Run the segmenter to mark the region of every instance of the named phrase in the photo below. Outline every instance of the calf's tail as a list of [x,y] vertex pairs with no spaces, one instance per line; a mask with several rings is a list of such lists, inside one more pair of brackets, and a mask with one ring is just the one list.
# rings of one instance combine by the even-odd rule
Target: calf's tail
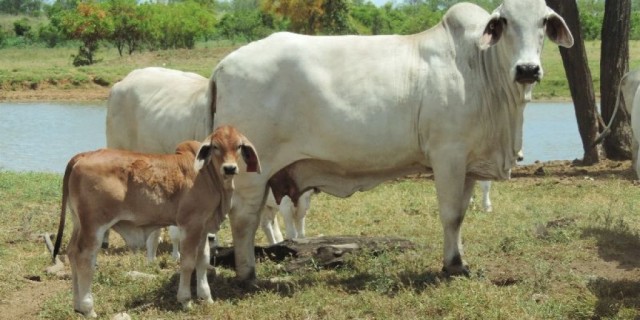
[[63,179],[62,194],[61,212],[60,217],[59,224],[54,247],[52,257],[53,262],[55,263],[56,257],[59,251],[61,245],[63,234],[65,221],[66,217],[67,203],[69,195],[69,177],[74,165],[77,161],[78,155],[70,160],[66,167]]

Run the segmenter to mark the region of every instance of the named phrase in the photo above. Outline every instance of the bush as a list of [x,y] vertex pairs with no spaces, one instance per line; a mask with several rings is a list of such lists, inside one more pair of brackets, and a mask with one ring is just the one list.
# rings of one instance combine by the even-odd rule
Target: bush
[[0,25],[0,48],[2,48],[6,45],[7,41],[7,40],[9,36],[8,32],[6,32]]
[[58,28],[51,24],[47,24],[45,25],[40,25],[38,29],[38,40],[44,43],[47,47],[52,48],[62,43],[66,39],[62,33]]
[[24,36],[31,30],[31,26],[28,19],[26,17],[22,17],[24,18],[14,21],[13,25],[14,27],[14,33],[18,36]]

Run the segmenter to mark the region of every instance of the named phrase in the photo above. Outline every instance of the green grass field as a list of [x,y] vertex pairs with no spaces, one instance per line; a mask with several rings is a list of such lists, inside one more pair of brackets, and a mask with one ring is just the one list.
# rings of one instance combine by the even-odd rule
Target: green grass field
[[[112,249],[100,253],[93,287],[97,313],[104,319],[124,310],[136,319],[636,319],[640,316],[640,189],[629,178],[629,169],[620,170],[618,163],[596,174],[586,173],[573,177],[555,176],[537,177],[532,175],[493,185],[494,213],[469,209],[463,228],[466,259],[472,270],[472,277],[447,279],[441,275],[442,237],[433,182],[427,179],[400,180],[383,184],[372,190],[343,200],[322,194],[313,198],[307,221],[308,236],[330,235],[383,236],[403,237],[414,242],[418,248],[403,252],[388,251],[377,256],[366,252],[347,258],[345,265],[337,270],[317,269],[312,263],[302,270],[288,273],[279,265],[270,261],[258,263],[259,289],[245,290],[235,282],[233,270],[217,268],[217,276],[209,276],[214,300],[214,305],[198,305],[190,311],[183,311],[175,298],[177,287],[177,264],[173,262],[165,244],[157,264],[146,264],[144,254],[125,251],[117,235],[112,235]],[[59,216],[61,176],[53,174],[0,172],[0,311],[14,318],[67,319],[77,317],[72,310],[71,282],[68,277],[48,276],[43,270],[51,261],[39,234],[56,231]],[[124,272],[134,270],[156,275],[153,280],[131,280]],[[231,239],[227,224],[219,235],[223,244]],[[68,218],[64,244],[68,243],[72,223]],[[265,244],[262,232],[258,231],[258,244]]]
[[[199,43],[197,48],[192,50],[172,50],[137,53],[120,57],[114,48],[102,48],[96,56],[103,61],[91,66],[75,67],[71,66],[72,56],[78,49],[67,47],[50,49],[38,47],[0,49],[0,90],[28,90],[50,88],[68,89],[73,88],[90,88],[97,85],[109,87],[126,76],[133,69],[150,66],[160,66],[193,72],[209,77],[216,64],[225,56],[239,46],[226,43]],[[570,100],[570,93],[560,55],[555,45],[548,42],[544,49],[543,56],[544,79],[539,83],[534,91],[534,100],[553,100],[557,99]],[[594,41],[585,43],[596,94],[599,95],[599,76],[600,42]],[[640,41],[631,41],[630,46],[630,64],[632,69],[640,67]]]

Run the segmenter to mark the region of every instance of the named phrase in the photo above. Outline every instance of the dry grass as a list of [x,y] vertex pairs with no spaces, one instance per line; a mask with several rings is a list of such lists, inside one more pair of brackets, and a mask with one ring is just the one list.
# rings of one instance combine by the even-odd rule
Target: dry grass
[[[55,48],[51,49],[38,47],[16,48],[7,48],[0,51],[0,89],[4,91],[19,91],[19,95],[8,93],[0,95],[0,100],[32,100],[28,97],[56,99],[65,98],[86,100],[79,94],[71,90],[92,90],[100,92],[90,96],[106,99],[106,89],[123,78],[133,69],[151,66],[160,66],[193,72],[209,77],[216,64],[225,56],[240,45],[224,42],[199,43],[195,50],[172,50],[136,53],[133,55],[120,57],[115,49],[103,49],[98,52],[98,58],[102,62],[89,66],[76,68],[71,65],[71,55],[76,53],[77,48]],[[534,91],[534,100],[570,100],[570,93],[559,51],[553,43],[546,43],[542,57],[545,76]],[[599,95],[599,79],[600,41],[590,41],[585,44],[594,83],[594,91]],[[630,65],[632,69],[640,67],[640,41],[630,41]],[[69,95],[55,93],[51,91],[69,92]]]
[[[470,209],[463,228],[467,261],[474,272],[470,278],[444,278],[441,274],[442,238],[433,183],[428,179],[409,179],[386,183],[368,192],[356,194],[348,199],[339,199],[323,194],[314,198],[308,220],[309,236],[327,235],[400,236],[415,242],[419,248],[402,253],[391,251],[378,255],[364,253],[350,257],[342,268],[335,270],[317,270],[313,264],[300,271],[287,274],[279,264],[267,261],[258,264],[259,289],[246,290],[235,282],[233,270],[218,268],[218,276],[210,276],[214,305],[198,305],[193,310],[183,311],[175,299],[177,287],[177,265],[171,259],[166,245],[157,264],[147,265],[142,254],[131,253],[114,240],[114,248],[100,254],[94,284],[97,312],[105,318],[124,310],[136,318],[190,319],[414,319],[418,318],[467,319],[583,319],[601,318],[632,319],[640,317],[640,218],[638,214],[640,190],[629,178],[629,162],[590,171],[577,168],[571,176],[552,174],[540,178],[525,172],[512,181],[494,184],[493,197],[495,212],[490,214]],[[0,172],[0,278],[1,311],[9,307],[28,311],[18,315],[24,319],[37,318],[60,319],[73,318],[70,280],[44,274],[43,270],[51,261],[36,234],[55,231],[58,220],[60,177],[56,175]],[[43,296],[41,304],[10,305],[26,293],[44,285],[52,289]],[[154,280],[132,280],[124,274],[132,269],[156,275]],[[230,239],[228,227],[219,234],[223,241]],[[260,231],[257,243],[266,243]]]

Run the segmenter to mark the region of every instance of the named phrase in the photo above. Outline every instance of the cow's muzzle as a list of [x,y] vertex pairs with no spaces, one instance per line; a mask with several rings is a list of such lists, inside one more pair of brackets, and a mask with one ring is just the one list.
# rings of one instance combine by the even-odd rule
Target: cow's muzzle
[[237,174],[238,173],[238,169],[237,165],[233,164],[224,164],[222,168],[223,173],[228,176]]
[[522,64],[516,66],[516,70],[515,79],[518,83],[525,84],[529,84],[540,81],[541,73],[540,66],[535,64]]

